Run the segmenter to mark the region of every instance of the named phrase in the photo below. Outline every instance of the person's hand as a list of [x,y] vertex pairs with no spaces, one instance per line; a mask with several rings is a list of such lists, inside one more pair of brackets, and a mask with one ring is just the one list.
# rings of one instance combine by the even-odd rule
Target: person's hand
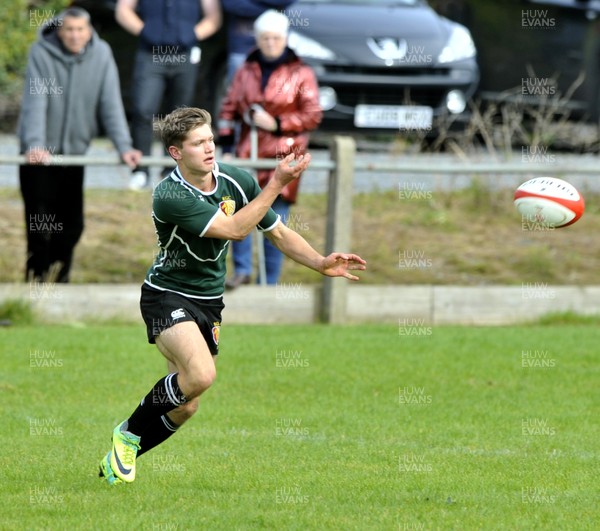
[[231,160],[234,158],[232,153],[228,152],[224,153],[222,153],[221,158],[223,160]]
[[356,282],[360,278],[348,272],[351,270],[366,270],[366,261],[361,258],[357,255],[344,253],[333,253],[326,257],[325,257],[321,265],[320,272],[324,275],[332,277],[343,277]]
[[260,128],[267,131],[274,132],[277,130],[277,122],[275,118],[263,109],[259,109],[254,111],[252,115],[253,122]]
[[52,158],[52,154],[46,149],[42,148],[32,148],[25,153],[26,160],[29,164],[38,165],[47,165],[51,162]]
[[121,159],[128,167],[132,169],[136,168],[139,164],[141,160],[142,156],[142,152],[136,149],[132,149],[121,153]]
[[281,160],[275,169],[274,179],[283,186],[300,177],[303,172],[308,166],[312,157],[309,153],[296,157],[294,153],[291,153]]

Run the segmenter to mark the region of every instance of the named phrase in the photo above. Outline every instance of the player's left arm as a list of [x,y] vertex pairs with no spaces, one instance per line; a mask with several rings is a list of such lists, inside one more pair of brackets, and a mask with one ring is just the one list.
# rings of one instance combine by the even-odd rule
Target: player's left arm
[[215,34],[220,28],[222,24],[222,19],[221,8],[219,0],[199,0],[202,8],[203,18],[195,25],[194,30],[196,37],[199,41],[205,40]]
[[337,277],[344,277],[350,280],[360,280],[349,271],[366,269],[366,261],[354,254],[334,252],[325,257],[319,253],[300,235],[280,222],[271,231],[265,232],[265,236],[284,254],[298,263],[316,271],[326,276]]

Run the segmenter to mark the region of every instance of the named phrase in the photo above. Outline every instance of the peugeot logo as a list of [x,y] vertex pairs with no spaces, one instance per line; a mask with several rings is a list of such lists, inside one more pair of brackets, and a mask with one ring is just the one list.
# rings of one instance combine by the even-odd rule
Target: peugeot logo
[[403,59],[407,52],[408,46],[406,39],[402,39],[387,37],[371,37],[367,39],[367,45],[377,57],[385,61],[386,65],[391,65],[394,60],[399,60]]

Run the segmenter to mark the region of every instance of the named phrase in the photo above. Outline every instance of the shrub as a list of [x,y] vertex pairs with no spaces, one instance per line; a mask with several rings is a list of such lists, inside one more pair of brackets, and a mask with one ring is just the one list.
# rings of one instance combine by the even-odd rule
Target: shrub
[[29,49],[37,37],[37,33],[45,20],[54,16],[68,4],[68,0],[38,0],[34,1],[22,0],[6,0],[3,4],[0,20],[0,33],[3,43],[0,49],[0,114],[3,118],[2,123],[5,130],[14,130],[15,121],[18,113],[23,87],[23,78],[26,66]]
[[29,325],[35,322],[35,318],[33,308],[29,302],[19,299],[7,299],[0,303],[0,324],[4,326],[9,325]]

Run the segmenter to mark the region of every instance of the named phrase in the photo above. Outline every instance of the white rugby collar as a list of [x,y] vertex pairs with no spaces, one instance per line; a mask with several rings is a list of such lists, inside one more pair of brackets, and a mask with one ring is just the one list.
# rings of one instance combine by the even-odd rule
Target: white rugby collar
[[213,189],[209,192],[205,192],[201,190],[192,184],[183,177],[178,166],[173,170],[172,175],[174,174],[174,178],[179,181],[183,184],[195,190],[199,193],[204,196],[209,196],[215,194],[218,188],[219,180],[218,176],[219,170],[217,162],[215,162],[212,172],[213,176],[215,180],[215,185]]

